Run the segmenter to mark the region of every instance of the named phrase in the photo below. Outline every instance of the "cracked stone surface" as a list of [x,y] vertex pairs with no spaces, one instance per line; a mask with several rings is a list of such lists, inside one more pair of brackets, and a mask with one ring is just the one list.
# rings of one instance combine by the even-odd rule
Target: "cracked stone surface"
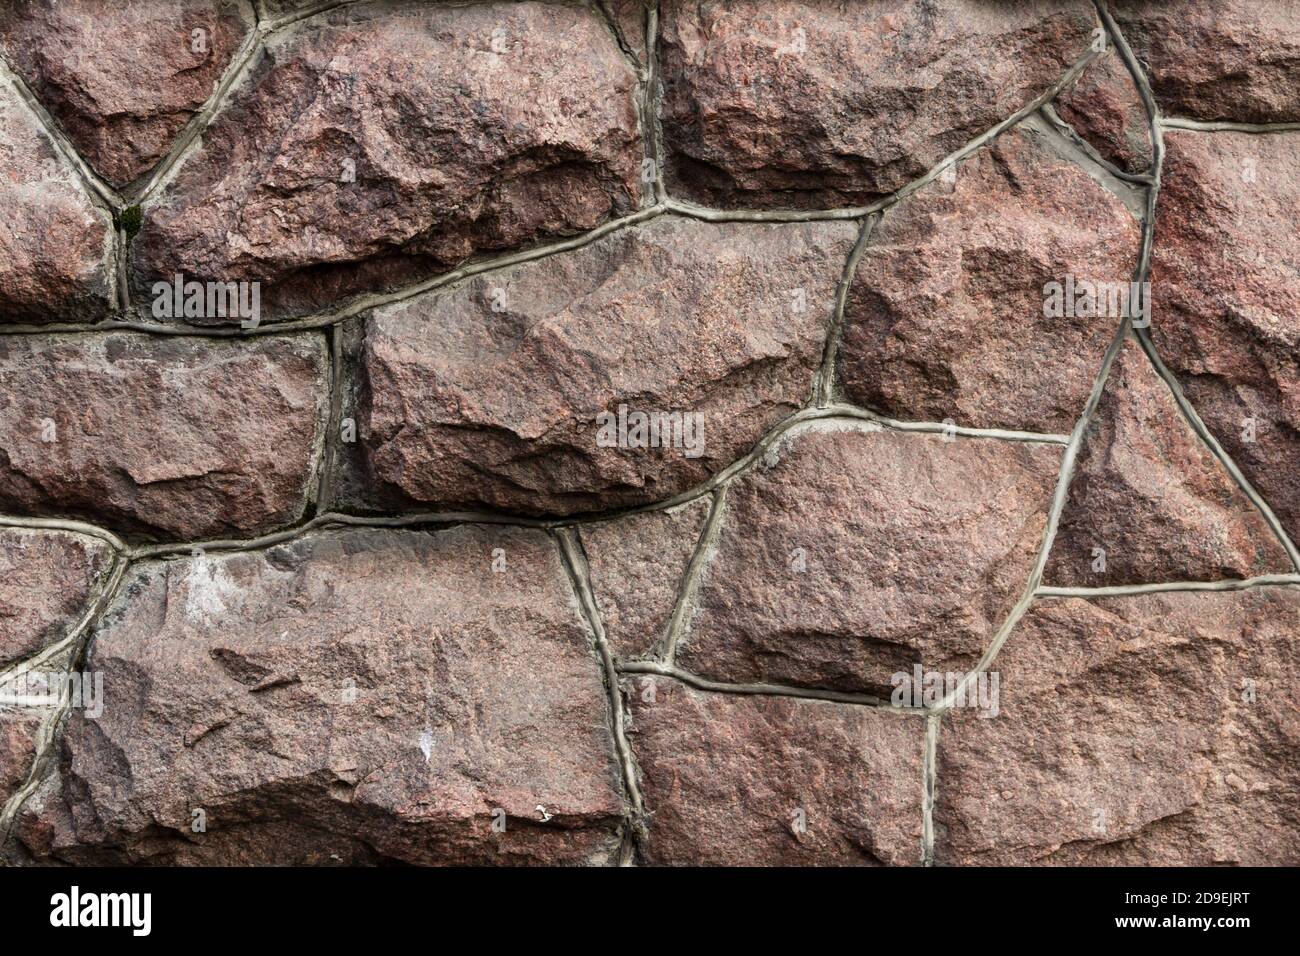
[[1300,624],[1300,591],[1294,588],[1258,588],[1240,592],[1159,594],[1091,601],[1076,599],[1042,601],[1020,622],[994,664],[1000,676],[1000,712],[995,718],[955,709],[939,734],[935,854],[939,864],[1026,865],[1295,865],[1300,859],[1300,827],[1296,817],[1300,786],[1300,731],[1296,693],[1300,656],[1294,637]]
[[666,0],[661,6],[662,117],[670,190],[711,205],[810,208],[860,204],[900,188],[950,153],[1045,93],[1087,49],[1097,22],[1090,4],[1047,0],[1007,5],[965,0],[848,4],[819,0],[745,1],[723,5],[694,0]]
[[[751,449],[764,432],[808,400],[843,263],[856,234],[852,224],[716,224],[662,216],[634,231],[621,231],[581,248],[375,311],[368,322],[361,364],[366,383],[357,427],[368,476],[380,500],[486,507],[530,513],[566,514],[662,500],[689,489]],[[615,428],[598,444],[599,414],[620,415],[622,405],[628,414],[698,416],[698,444],[678,425],[676,442],[661,439],[657,447],[637,447],[636,431]]]
[[14,527],[0,527],[0,668],[24,658],[65,637],[87,608],[98,585],[111,565],[112,556],[109,547],[98,539],[56,530],[37,530]]
[[5,213],[0,228],[0,327],[7,323],[39,324],[101,318],[109,308],[112,286],[109,258],[110,217],[92,204],[72,167],[62,157],[14,86],[0,75],[0,209]]
[[[60,783],[27,809],[21,832],[37,857],[79,862],[268,863],[401,861],[411,863],[568,863],[600,860],[616,845],[615,828],[623,812],[600,670],[553,543],[541,532],[466,526],[437,533],[361,529],[314,535],[269,550],[138,565],[100,628],[88,666],[101,670],[113,697],[97,720],[75,712],[62,741]],[[207,833],[190,833],[191,809],[205,809]],[[506,553],[505,571],[493,572],[495,549]]]
[[261,281],[263,308],[276,314],[313,310],[360,292],[391,288],[475,255],[584,231],[635,207],[640,188],[641,145],[635,103],[636,79],[607,25],[593,9],[541,3],[487,3],[475,5],[350,6],[309,19],[271,41],[243,85],[162,195],[146,207],[144,226],[136,241],[137,281],[143,289],[178,272],[195,279]]
[[12,514],[73,514],[143,536],[188,540],[225,535],[246,536],[295,521],[303,512],[325,413],[327,360],[320,336],[273,336],[208,343],[200,339],[117,333],[90,335],[0,336],[0,392],[9,397],[0,407],[0,509]]
[[1300,205],[1300,133],[1266,134],[1169,132],[1166,136],[1167,153],[1152,268],[1153,341],[1200,417],[1276,513],[1293,541],[1300,538],[1300,486],[1294,479],[1300,466],[1300,323],[1292,304],[1300,294],[1300,245],[1293,220]]
[[730,490],[696,610],[676,657],[680,665],[711,680],[750,681],[888,694],[894,673],[974,664],[1019,596],[1040,546],[1060,458],[1059,446],[966,439],[841,426],[809,428],[782,443],[760,468],[740,478]]
[[1137,262],[1140,227],[1123,203],[1076,165],[1055,155],[1034,133],[1017,128],[958,165],[954,181],[936,180],[886,213],[873,232],[857,268],[846,308],[842,352],[843,386],[850,400],[895,418],[1051,433],[1068,433],[1082,411],[1106,348],[1119,328],[1119,315],[1045,316],[1045,288],[1070,276],[1097,282],[1129,284]]
[[710,499],[702,498],[671,510],[641,513],[612,521],[582,525],[579,534],[588,559],[592,588],[601,613],[607,640],[617,658],[644,656],[665,634],[685,571],[694,552],[710,510]]
[[1294,569],[1286,551],[1253,504],[1183,418],[1169,390],[1136,342],[1128,341],[1113,366],[1092,430],[1082,447],[1045,576],[1048,585],[1084,587],[1246,577],[1268,573],[1291,573]]
[[37,753],[38,734],[47,715],[31,707],[12,707],[0,706],[0,809],[26,781]]
[[640,677],[624,682],[633,715],[630,737],[641,768],[651,831],[645,850],[649,863],[677,865],[915,865],[920,859],[920,816],[924,720],[865,707],[804,700],[700,693],[672,680]]
[[1075,85],[1062,93],[1054,102],[1059,115],[1068,123],[1106,159],[1122,170],[1134,173],[1146,173],[1152,162],[1150,121],[1133,78],[1118,53],[1108,47],[1108,52],[1090,65]]
[[233,0],[139,0],[124,4],[106,4],[99,0],[20,0],[0,8],[0,49],[95,170],[113,185],[124,186],[149,171],[168,151],[185,124],[202,108],[253,23],[252,7]]
[[1300,6],[1292,0],[1259,3],[1252,0],[1171,0],[1154,4],[1139,0],[1112,0],[1110,6],[1120,27],[1138,57],[1148,65],[1150,81],[1157,100],[1164,114],[1209,121],[1220,120],[1263,123],[1300,121]]

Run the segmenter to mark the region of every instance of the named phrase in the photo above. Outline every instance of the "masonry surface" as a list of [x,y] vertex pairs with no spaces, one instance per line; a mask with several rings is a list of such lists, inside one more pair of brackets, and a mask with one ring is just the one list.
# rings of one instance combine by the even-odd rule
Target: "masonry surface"
[[912,0],[395,2],[3,0],[0,24],[0,859],[9,864],[1298,864],[1300,845],[1300,2]]

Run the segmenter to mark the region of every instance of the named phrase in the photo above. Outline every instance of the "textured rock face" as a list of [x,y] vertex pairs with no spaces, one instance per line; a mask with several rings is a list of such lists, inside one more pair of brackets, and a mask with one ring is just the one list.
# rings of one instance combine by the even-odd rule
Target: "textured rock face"
[[548,237],[588,230],[637,204],[641,157],[633,71],[595,9],[538,3],[489,3],[466,6],[347,7],[303,22],[270,42],[247,83],[203,137],[203,148],[190,157],[163,196],[149,206],[137,244],[142,284],[178,273],[197,279],[261,281],[263,306],[273,312],[311,310],[358,291],[390,288],[479,252],[511,248]]
[[626,682],[633,715],[631,740],[641,768],[651,834],[644,851],[649,862],[679,865],[914,865],[920,862],[923,720],[868,707],[792,699],[701,693],[668,679],[640,678]]
[[1082,448],[1044,579],[1050,585],[1095,586],[1246,577],[1264,573],[1291,573],[1294,569],[1285,551],[1256,508],[1186,422],[1166,386],[1136,343],[1128,342],[1113,367],[1091,431]]
[[1300,733],[1296,691],[1300,660],[1294,636],[1300,624],[1300,590],[1259,588],[1235,593],[1172,593],[1101,601],[1043,600],[1022,620],[991,667],[1000,673],[1000,714],[987,720],[959,710],[946,720],[939,736],[936,861],[950,864],[1295,865],[1300,856],[1296,808],[1300,792]]
[[889,694],[892,674],[912,671],[914,665],[947,670],[976,661],[1025,586],[1040,543],[1061,454],[1057,446],[970,439],[945,440],[939,435],[841,428],[803,430],[779,451],[779,459],[743,477],[728,493],[719,536],[698,599],[698,610],[676,658],[683,667],[714,680],[757,681]]
[[1078,418],[1121,318],[1107,314],[1044,314],[1049,285],[1074,279],[1128,286],[1137,260],[1139,226],[1122,202],[1078,167],[1056,156],[1034,136],[1018,128],[957,166],[955,182],[935,181],[884,215],[859,262],[847,305],[842,357],[844,390],[853,401],[902,420],[954,421],[961,425],[1066,434]]
[[644,513],[612,521],[583,525],[579,534],[589,562],[591,581],[608,643],[616,657],[633,657],[645,654],[663,636],[673,612],[681,583],[710,511],[710,499],[704,498],[670,510]]
[[[614,832],[623,813],[600,671],[553,544],[543,533],[464,527],[439,533],[357,530],[314,535],[262,552],[139,565],[95,639],[88,666],[103,671],[106,700],[101,717],[73,716],[62,744],[62,794],[49,792],[30,810],[22,828],[37,856],[83,861],[292,863],[368,857],[415,863],[562,863],[601,859],[617,841]],[[190,832],[194,808],[205,810],[207,833]],[[497,549],[505,555],[504,572],[492,571]]]
[[0,667],[23,658],[64,637],[87,607],[92,595],[111,564],[110,548],[97,539],[60,531],[31,530],[13,527],[0,527]]
[[1300,533],[1300,407],[1300,322],[1293,304],[1300,296],[1300,278],[1294,269],[1300,250],[1293,219],[1300,202],[1300,134],[1171,133],[1166,136],[1167,155],[1157,224],[1152,279],[1154,311],[1152,334],[1158,350],[1206,425],[1277,514],[1294,541]]
[[0,208],[4,214],[0,229],[0,325],[11,322],[35,324],[99,318],[107,311],[112,290],[109,260],[110,218],[91,203],[72,168],[63,160],[13,86],[0,75]]
[[[820,358],[842,264],[854,239],[854,227],[842,223],[716,225],[663,216],[635,231],[621,231],[576,251],[474,279],[464,285],[377,310],[368,324],[362,362],[367,385],[357,427],[371,481],[382,497],[408,501],[560,514],[661,500],[688,489],[743,454],[773,425],[807,400]],[[641,442],[632,414],[679,417]],[[619,419],[602,434],[603,412]]]
[[252,7],[232,0],[134,0],[126,4],[106,4],[96,0],[20,0],[0,10],[0,43],[6,56],[60,124],[79,151],[104,178],[120,187],[143,175],[168,152],[184,125],[204,104],[252,23]]
[[36,754],[38,735],[46,714],[29,708],[0,706],[0,810],[26,780]]
[[826,207],[857,204],[900,188],[950,153],[1049,90],[1071,64],[1085,53],[1097,23],[1089,4],[1066,2],[991,4],[976,1],[837,3],[820,0],[715,4],[692,0],[669,0],[661,5],[662,118],[671,191],[719,206]]
[[1058,97],[1055,104],[1060,116],[1097,149],[1101,156],[1127,172],[1142,173],[1151,165],[1150,121],[1131,74],[1118,54],[1111,50],[1088,67],[1077,83]]
[[186,540],[221,535],[244,536],[295,520],[302,512],[325,414],[327,361],[320,336],[271,337],[214,343],[189,338],[107,333],[86,335],[0,337],[0,392],[9,397],[0,407],[0,509],[18,514],[72,514],[102,521],[128,532]]
[[1165,114],[1205,120],[1228,120],[1248,122],[1292,122],[1300,120],[1300,6],[1292,0],[1264,3],[1247,0],[1174,0],[1155,4],[1138,0],[1116,0],[1110,4],[1118,24],[1136,54],[1147,66],[1149,79],[1161,109]]

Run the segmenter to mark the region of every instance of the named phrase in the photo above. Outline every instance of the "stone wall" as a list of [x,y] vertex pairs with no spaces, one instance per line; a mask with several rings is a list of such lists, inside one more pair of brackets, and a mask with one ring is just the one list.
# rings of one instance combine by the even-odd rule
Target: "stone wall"
[[1300,2],[1253,0],[1091,3],[1087,0],[392,2],[4,0],[0,17],[0,850],[9,863],[1190,864],[1300,863],[1300,312]]

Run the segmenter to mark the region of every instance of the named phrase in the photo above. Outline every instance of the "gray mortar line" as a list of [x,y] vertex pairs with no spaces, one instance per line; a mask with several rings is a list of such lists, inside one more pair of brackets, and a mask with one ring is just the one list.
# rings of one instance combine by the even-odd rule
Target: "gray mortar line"
[[927,715],[924,742],[923,763],[922,830],[921,865],[927,867],[934,866],[934,808],[937,789],[937,746],[941,720],[940,715]]
[[[0,848],[8,843],[14,820],[28,798],[44,782],[53,760],[58,730],[70,709],[71,703],[68,687],[64,686],[64,699],[42,724],[39,738],[36,742],[36,753],[27,777],[22,786],[15,791],[0,812]],[[60,642],[60,649],[66,648],[72,651],[67,663],[68,674],[77,667],[85,652],[91,629],[115,598],[121,587],[131,562],[118,555],[107,578],[97,596],[73,633]]]
[[1103,168],[1110,176],[1130,184],[1147,186],[1154,182],[1154,176],[1149,173],[1133,173],[1122,169],[1105,157],[1069,123],[1057,111],[1053,103],[1046,103],[1039,111],[1046,121],[1062,135],[1077,149],[1087,156],[1089,160]]
[[1209,430],[1185,394],[1180,384],[1158,355],[1148,329],[1136,330],[1137,340],[1148,357],[1157,373],[1169,389],[1184,419],[1231,476],[1233,480],[1260,513],[1285,550],[1294,567],[1300,573],[1300,553],[1270,506],[1245,476],[1232,458]]
[[665,198],[662,203],[669,211],[695,219],[711,222],[756,222],[779,223],[809,222],[839,220],[858,220],[873,212],[869,207],[852,207],[815,210],[763,210],[723,209],[708,207],[686,200]]
[[646,147],[654,163],[654,192],[656,205],[664,206],[668,199],[664,158],[666,154],[663,144],[658,47],[659,41],[659,11],[657,2],[645,8],[645,35],[647,63],[645,86],[645,104],[648,120],[649,143]]
[[1046,563],[1054,542],[1062,513],[1067,502],[1077,457],[1085,439],[1088,427],[1096,411],[1112,366],[1127,337],[1131,321],[1130,317],[1124,317],[1104,356],[1087,403],[1073,430],[1070,442],[1065,448],[1039,552],[1025,588],[975,667],[958,682],[957,686],[932,708],[931,712],[941,715],[951,708],[955,699],[964,698],[969,686],[988,668],[1015,627],[1031,605],[1040,586]]
[[11,84],[23,102],[36,119],[41,131],[51,142],[55,150],[79,178],[88,197],[94,205],[106,211],[111,215],[122,202],[121,195],[97,175],[72,144],[56,120],[52,117],[21,75],[10,67],[6,59],[0,54],[0,76]]
[[[216,338],[229,338],[324,329],[378,307],[395,304],[483,273],[508,268],[579,248],[613,232],[670,213],[710,222],[801,222],[858,219],[889,208],[937,177],[948,165],[966,157],[1039,108],[1085,68],[1097,54],[1089,53],[1072,67],[1056,84],[1039,98],[951,154],[923,176],[869,206],[822,210],[726,210],[709,208],[663,196],[656,203],[567,240],[466,265],[391,292],[364,294],[337,308],[295,319],[259,324],[256,328],[195,326],[182,323],[158,323],[145,320],[111,320],[95,323],[0,326],[0,334],[79,334],[120,331]],[[331,9],[349,5],[357,0],[346,0],[284,18],[258,35],[264,37],[287,25]],[[152,182],[135,203],[143,203],[157,184]],[[656,184],[663,189],[664,177],[661,165],[656,170]],[[649,8],[646,15],[657,24],[657,10]],[[161,165],[153,177],[161,182]],[[651,55],[652,72],[657,60]],[[657,160],[662,163],[662,146]],[[170,163],[175,168],[180,156]],[[129,299],[129,287],[122,292]]]
[[823,347],[822,358],[814,380],[813,393],[813,402],[821,408],[829,405],[834,397],[839,355],[848,294],[855,280],[858,266],[876,226],[880,219],[879,214],[863,218],[858,236],[847,257],[841,273]]
[[168,152],[134,188],[128,188],[124,197],[135,205],[141,205],[152,198],[154,190],[178,169],[184,156],[224,105],[228,94],[238,80],[242,78],[256,54],[261,48],[268,31],[264,31],[254,12],[254,21],[240,47],[223,72],[212,93],[198,112],[192,116],[173,143]]
[[358,0],[337,0],[296,11],[269,23],[261,20],[261,11],[253,4],[254,19],[247,36],[218,81],[212,93],[199,111],[187,123],[167,154],[135,188],[129,190],[126,198],[138,206],[153,198],[155,191],[178,171],[191,147],[207,130],[213,120],[225,108],[231,92],[247,73],[258,52],[264,48],[266,39],[295,23],[334,9],[351,5]]
[[603,625],[603,619],[591,586],[589,564],[581,542],[570,529],[553,532],[576,599],[592,635],[593,646],[601,661],[603,678],[606,687],[612,735],[621,770],[625,792],[633,813],[631,824],[634,842],[639,839],[639,832],[644,826],[644,805],[639,783],[639,774],[634,754],[626,735],[624,707],[618,677]]
[[787,697],[834,704],[861,706],[898,715],[921,717],[929,716],[923,709],[899,707],[872,695],[817,688],[811,688],[758,682],[744,683],[719,682],[708,679],[674,665],[652,660],[630,660],[617,663],[616,670],[623,675],[650,675],[674,679],[701,691],[749,696]]
[[714,492],[710,511],[687,565],[662,644],[662,661],[670,667],[674,664],[677,647],[680,640],[687,616],[695,599],[719,531],[724,510],[727,488],[724,484]]
[[1098,159],[1093,152],[1081,147],[1082,142],[1067,124],[1054,122],[1048,112],[1050,106],[1045,106],[1023,122],[1022,126],[1050,152],[1079,169],[1105,190],[1118,198],[1135,220],[1141,223],[1145,218],[1147,189],[1155,181],[1153,176],[1133,178],[1116,176],[1111,167]]
[[93,524],[73,519],[15,516],[0,515],[0,528],[7,527],[64,531],[94,537],[103,541],[118,553],[130,550],[127,544],[113,532]]
[[315,506],[317,515],[332,504],[334,472],[336,468],[342,416],[343,394],[345,385],[343,371],[343,346],[344,328],[342,324],[335,324],[328,329],[329,385],[330,393],[319,465],[320,471]]
[[1289,122],[1260,124],[1229,121],[1200,121],[1177,117],[1161,117],[1159,123],[1163,129],[1204,132],[1236,132],[1256,134],[1282,133],[1287,132],[1300,131],[1300,122]]
[[[131,545],[106,528],[73,519],[45,518],[0,515],[0,527],[8,526],[69,531],[98,537],[134,560],[186,555],[193,551],[255,551],[283,543],[324,527],[404,528],[464,524],[488,524],[549,530],[613,521],[637,515],[669,510],[695,501],[717,491],[739,475],[754,467],[772,447],[796,427],[817,422],[873,425],[886,430],[917,433],[951,433],[963,438],[998,440],[1046,444],[1065,444],[1066,436],[950,426],[941,423],[893,421],[852,405],[836,404],[824,408],[806,407],[777,423],[759,439],[753,449],[693,488],[664,500],[597,513],[549,518],[470,509],[420,511],[392,514],[356,514],[326,510],[300,521],[248,539],[211,539],[183,542],[148,543]],[[331,502],[321,501],[317,507],[327,507]]]
[[1113,597],[1135,596],[1149,594],[1175,592],[1230,592],[1270,586],[1300,586],[1300,574],[1278,574],[1261,575],[1244,579],[1232,579],[1213,581],[1180,581],[1133,585],[1123,585],[1092,587],[1040,587],[1037,592],[1038,598],[1083,598],[1087,599]]
[[861,407],[845,403],[834,403],[821,407],[835,416],[875,423],[890,431],[951,434],[961,437],[1041,444],[1068,445],[1070,439],[1069,434],[1041,433],[1002,429],[972,427],[936,422],[896,420]]
[[[1131,329],[1132,319],[1126,315],[1106,352],[1088,400],[1066,447],[1039,553],[1024,591],[974,669],[961,680],[956,688],[934,707],[934,713],[942,715],[982,672],[986,671],[1017,624],[1034,600],[1052,547],[1073,478],[1074,467],[1088,428],[1099,404],[1111,368]],[[1130,72],[1148,114],[1152,144],[1151,182],[1147,187],[1147,203],[1142,225],[1142,237],[1134,279],[1142,283],[1148,279],[1156,218],[1156,205],[1160,184],[1164,153],[1163,141],[1160,134],[1158,108],[1148,82],[1126,40],[1101,0],[1093,0],[1104,29]]]

